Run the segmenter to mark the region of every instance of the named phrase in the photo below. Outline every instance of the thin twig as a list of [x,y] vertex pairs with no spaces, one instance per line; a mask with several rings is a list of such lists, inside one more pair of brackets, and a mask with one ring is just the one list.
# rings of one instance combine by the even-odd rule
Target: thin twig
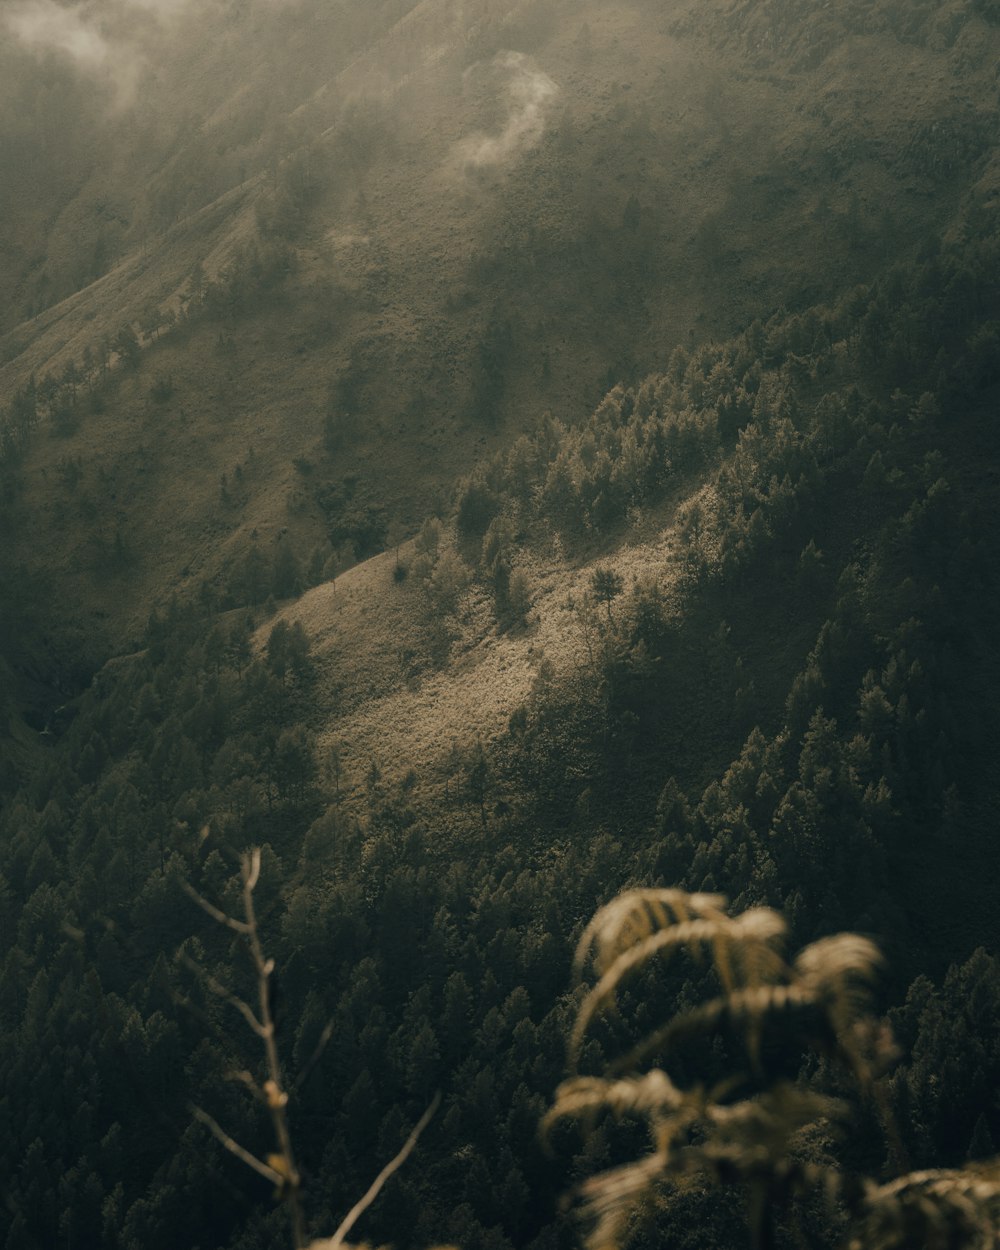
[[218,1039],[228,1043],[229,1037],[220,1026],[203,1010],[190,999],[175,990],[170,990],[170,997],[173,1004],[186,1011]]
[[249,1071],[243,1070],[231,1070],[225,1074],[225,1079],[231,1081],[245,1085],[249,1089],[253,1096],[266,1105],[267,1103],[267,1097]]
[[253,892],[259,878],[261,857],[259,848],[254,848],[242,860],[243,900],[248,942],[258,980],[260,1023],[257,1030],[264,1043],[269,1078],[263,1087],[276,1138],[284,1172],[282,1192],[288,1204],[295,1250],[300,1250],[305,1244],[304,1222],[300,1198],[301,1177],[295,1162],[287,1116],[288,1094],[284,1091],[281,1065],[276,1043],[274,1023],[271,1011],[269,982],[274,966],[273,960],[266,959],[260,943],[254,905]]
[[[261,853],[259,847],[253,847],[250,853],[249,862],[249,867],[246,871],[245,886],[245,893],[252,893],[255,888],[259,878],[261,862]],[[253,923],[248,920],[248,924]]]
[[206,1112],[198,1106],[192,1105],[191,1112],[201,1122],[206,1125],[219,1142],[228,1150],[243,1162],[279,1188],[285,1184],[285,1178],[278,1172],[249,1152],[225,1132],[217,1122]]
[[244,1017],[251,1029],[260,1037],[264,1038],[264,1027],[246,1002],[233,993],[204,968],[184,953],[181,957],[183,964],[203,978],[209,989],[224,1001],[235,1007]]
[[249,930],[246,924],[230,916],[210,902],[191,886],[189,882],[182,881],[181,886],[186,894],[212,918],[221,924],[243,935],[248,935]]
[[293,1091],[298,1092],[311,1074],[321,1058],[334,1032],[334,1022],[331,1018],[325,1026],[313,1052],[296,1079]]
[[[270,980],[274,970],[274,959],[266,958],[261,945],[253,895],[260,874],[261,856],[259,848],[253,848],[241,861],[245,921],[234,920],[186,885],[187,892],[211,917],[246,938],[258,980],[259,1015],[188,956],[181,956],[187,966],[199,974],[214,993],[238,1008],[255,1034],[264,1042],[268,1079],[260,1086],[248,1071],[230,1071],[228,1078],[243,1083],[269,1108],[279,1152],[268,1156],[278,1167],[266,1164],[237,1143],[202,1109],[192,1106],[192,1112],[233,1155],[274,1184],[289,1208],[295,1250],[306,1250],[305,1229],[300,1197],[301,1177],[294,1159],[287,1115],[289,1096],[285,1090],[271,1007]],[[396,1156],[383,1168],[361,1200],[348,1213],[332,1239],[311,1242],[310,1250],[340,1250],[350,1229],[375,1200],[388,1180],[406,1161],[442,1101],[438,1092]],[[334,1031],[332,1020],[324,1028],[317,1045],[296,1083],[297,1090],[315,1067]]]
[[382,1169],[366,1193],[347,1214],[332,1238],[328,1241],[314,1242],[311,1250],[339,1250],[345,1238],[357,1220],[374,1201],[387,1181],[402,1165],[413,1151],[420,1136],[439,1107],[442,1093],[438,1092],[396,1156]]

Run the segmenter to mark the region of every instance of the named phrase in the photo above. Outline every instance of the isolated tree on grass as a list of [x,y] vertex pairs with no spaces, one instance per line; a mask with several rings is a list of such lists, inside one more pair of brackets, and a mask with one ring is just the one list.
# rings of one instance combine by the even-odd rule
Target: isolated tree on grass
[[591,578],[590,587],[595,599],[605,605],[609,623],[613,623],[611,604],[622,592],[624,588],[623,579],[611,569],[599,566],[594,572]]
[[277,546],[275,551],[272,568],[272,590],[276,598],[284,599],[299,595],[303,588],[301,567],[292,542],[285,535]]
[[305,681],[313,674],[309,638],[300,621],[295,621],[290,624],[285,619],[279,619],[270,632],[266,647],[267,665],[271,672],[284,682],[291,678],[300,681]]
[[113,346],[118,355],[123,367],[127,369],[133,369],[137,367],[141,351],[140,345],[136,334],[131,325],[121,327],[115,338]]

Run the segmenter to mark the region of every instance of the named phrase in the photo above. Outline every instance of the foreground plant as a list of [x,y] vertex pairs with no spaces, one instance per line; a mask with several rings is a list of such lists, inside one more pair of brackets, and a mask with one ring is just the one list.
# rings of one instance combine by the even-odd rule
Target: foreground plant
[[[192,1114],[205,1125],[228,1151],[275,1186],[275,1194],[287,1207],[294,1250],[342,1250],[354,1225],[379,1195],[386,1182],[408,1158],[441,1101],[437,1094],[397,1154],[380,1172],[364,1195],[351,1208],[332,1237],[308,1241],[302,1203],[302,1176],[295,1159],[288,1116],[289,1099],[276,1040],[272,1003],[273,959],[266,957],[261,943],[253,896],[260,877],[261,853],[255,847],[241,858],[241,874],[243,918],[232,917],[211,903],[187,884],[184,890],[212,918],[244,939],[249,952],[256,981],[258,1002],[256,1010],[200,968],[196,968],[212,991],[235,1007],[263,1046],[265,1075],[262,1081],[246,1070],[229,1074],[247,1087],[255,1098],[268,1108],[274,1136],[274,1149],[262,1160],[231,1137],[205,1110],[192,1106]],[[320,1049],[329,1041],[331,1030],[329,1025],[321,1037]],[[319,1057],[319,1049],[306,1067],[311,1068]],[[305,1073],[301,1074],[297,1085],[302,1085]]]
[[[569,1042],[570,1064],[576,1070],[589,1035],[599,1022],[617,1015],[625,985],[657,962],[661,966],[683,951],[710,968],[715,990],[702,1003],[674,1014],[605,1063],[602,1075],[576,1075],[562,1084],[542,1127],[547,1134],[559,1120],[572,1118],[591,1128],[601,1116],[639,1118],[648,1128],[651,1151],[631,1162],[602,1172],[581,1184],[578,1195],[588,1228],[587,1250],[618,1250],[627,1240],[631,1221],[654,1194],[677,1194],[696,1185],[740,1186],[747,1194],[752,1243],[759,1250],[774,1244],[776,1211],[794,1198],[817,1192],[841,1203],[852,1222],[849,1250],[943,1250],[996,1245],[1000,1195],[1000,1161],[949,1171],[913,1173],[883,1185],[848,1174],[804,1149],[807,1130],[846,1124],[849,1107],[788,1074],[788,1058],[814,1052],[845,1072],[866,1095],[875,1092],[874,1080],[892,1048],[886,1032],[872,1014],[871,994],[882,958],[867,938],[845,932],[810,944],[789,961],[781,953],[787,925],[776,911],[758,907],[730,916],[724,897],[669,889],[641,889],[621,895],[596,913],[581,937],[574,961],[578,977],[591,965],[597,979],[581,1002]],[[723,1039],[741,1066],[715,1084],[680,1079],[678,1072]]]

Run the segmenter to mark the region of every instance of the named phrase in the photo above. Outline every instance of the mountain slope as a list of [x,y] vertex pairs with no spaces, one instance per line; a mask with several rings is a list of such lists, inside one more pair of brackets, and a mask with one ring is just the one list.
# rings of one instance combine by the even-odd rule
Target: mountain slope
[[[483,451],[534,423],[544,409],[575,421],[613,380],[665,363],[674,344],[733,329],[778,306],[869,276],[893,258],[910,254],[946,222],[973,185],[985,201],[998,174],[989,141],[997,114],[990,65],[997,32],[971,13],[929,14],[911,32],[849,15],[799,15],[791,41],[756,16],[732,17],[725,6],[465,6],[426,2],[402,14],[389,8],[335,52],[314,48],[282,121],[255,150],[265,169],[147,241],[102,279],[6,335],[1,380],[10,394],[27,380],[101,354],[129,322],[160,337],[94,420],[83,411],[81,433],[47,447],[41,437],[22,470],[34,547],[90,617],[110,611],[117,635],[170,593],[163,569],[219,584],[254,530],[269,542],[289,526],[303,560],[343,526],[302,496],[351,492],[389,524],[414,527]],[[52,478],[60,462],[79,460],[86,480],[127,478],[150,454],[161,464],[156,488],[114,500],[119,524],[134,535],[136,560],[108,606],[76,548],[65,548]],[[253,445],[258,486],[244,515],[219,510],[218,482],[244,462]],[[250,86],[204,120],[203,141],[225,146],[253,100]],[[297,55],[317,16],[308,5],[292,10],[282,56]],[[163,446],[185,420],[199,433],[198,465]],[[247,50],[275,28],[261,15],[238,33]],[[199,315],[175,332],[156,324],[186,307]],[[148,395],[168,376],[175,396],[151,410]],[[320,443],[326,419],[343,426],[325,460]],[[299,458],[314,465],[307,491],[290,466]],[[181,492],[191,523],[171,534]],[[214,301],[198,310],[204,282],[217,282]],[[168,156],[163,177],[181,178]]]
[[[0,183],[0,209],[13,204],[0,440],[0,1124],[0,1243],[8,1250],[54,1245],[276,1247],[287,1243],[284,1208],[205,1130],[206,1116],[263,1159],[274,1149],[253,1083],[260,1048],[233,1004],[258,992],[237,940],[210,912],[240,910],[240,851],[260,846],[259,925],[281,987],[274,1003],[310,1236],[330,1233],[441,1089],[441,1112],[357,1232],[372,1244],[455,1244],[471,1250],[553,1250],[573,1233],[556,1212],[574,1178],[635,1152],[632,1123],[601,1123],[589,1143],[561,1134],[542,1152],[537,1125],[566,1069],[564,1039],[581,997],[570,976],[574,940],[594,909],[629,883],[654,883],[783,909],[795,944],[848,928],[877,937],[886,955],[878,1056],[900,1049],[844,1143],[823,1128],[804,1147],[874,1177],[890,1154],[931,1169],[990,1154],[1000,1137],[997,791],[999,550],[995,513],[1000,324],[996,21],[990,3],[637,2],[177,3],[155,74],[147,52],[157,18],[125,0],[59,9],[115,50],[150,70],[150,94],[129,100],[127,73],[106,90],[9,40],[0,53],[4,100],[51,92],[25,184]],[[692,1188],[649,1211],[650,1243],[745,1245],[743,1213]],[[770,1064],[825,1094],[829,1071],[766,1039],[752,1057],[723,1029],[704,1053],[712,1083]],[[681,951],[668,969],[622,988],[652,1023],[718,987]],[[804,1243],[833,1245],[837,1217],[819,1200],[794,1211]],[[630,1045],[627,1011],[587,1044],[582,1073]],[[0,173],[24,134],[2,113]]]

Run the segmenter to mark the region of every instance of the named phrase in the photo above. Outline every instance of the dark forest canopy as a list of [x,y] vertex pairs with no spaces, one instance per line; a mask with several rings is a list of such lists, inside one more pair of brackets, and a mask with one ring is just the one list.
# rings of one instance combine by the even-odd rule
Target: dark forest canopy
[[[840,1141],[817,1130],[808,1147],[825,1168],[876,1178],[990,1159],[1000,1138],[1000,971],[996,956],[998,665],[997,399],[1000,394],[1000,209],[994,141],[997,16],[988,4],[618,6],[476,5],[217,4],[156,10],[125,4],[14,6],[0,67],[0,173],[9,266],[0,448],[0,1126],[0,1247],[286,1246],[286,1212],[206,1128],[205,1115],[261,1156],[268,1151],[268,1114],[229,1073],[259,1073],[260,1045],[214,984],[251,1003],[257,977],[242,940],[190,900],[239,916],[242,853],[261,847],[256,920],[275,969],[277,1037],[309,1235],[330,1235],[441,1090],[441,1109],[356,1231],[370,1243],[554,1250],[577,1236],[558,1199],[582,1178],[635,1158],[641,1129],[630,1119],[541,1141],[581,999],[568,970],[585,921],[626,886],[670,887],[782,912],[792,950],[844,929],[877,941],[886,959],[874,1004],[886,1058]],[[623,992],[621,1017],[595,1026],[575,1059],[584,1078],[604,1072],[631,1020],[640,1033],[711,988],[707,965],[681,959]],[[525,146],[502,179],[484,170],[447,185],[454,238],[435,234],[428,123],[465,98],[483,161],[506,134]],[[693,1187],[654,1208],[633,1244],[745,1245],[743,1207]],[[670,86],[639,53],[642,30],[691,65],[713,47],[721,82]],[[53,31],[74,30],[96,65],[129,47],[143,87],[71,66]],[[420,236],[442,277],[419,333],[399,311],[429,272],[404,256]],[[783,1058],[803,1088],[846,1099],[834,1064]],[[840,1216],[808,1200],[797,1213],[809,1245],[837,1245]],[[440,44],[442,98],[391,58]],[[789,105],[743,130],[741,99],[801,100],[824,84],[812,114]],[[669,109],[684,104],[690,143],[670,148],[676,197],[667,204],[657,145],[681,142]],[[379,68],[399,92],[361,103],[337,87]],[[650,181],[599,182],[617,147]],[[719,1039],[696,1058],[721,1080],[732,1057]],[[709,215],[684,198],[714,181],[727,172]],[[882,58],[885,111],[860,80]],[[390,231],[400,186],[412,186],[411,217]],[[174,88],[183,73],[198,126],[182,119]],[[320,17],[336,30],[336,53],[316,47]],[[211,43],[226,36],[232,55],[224,73]]]

